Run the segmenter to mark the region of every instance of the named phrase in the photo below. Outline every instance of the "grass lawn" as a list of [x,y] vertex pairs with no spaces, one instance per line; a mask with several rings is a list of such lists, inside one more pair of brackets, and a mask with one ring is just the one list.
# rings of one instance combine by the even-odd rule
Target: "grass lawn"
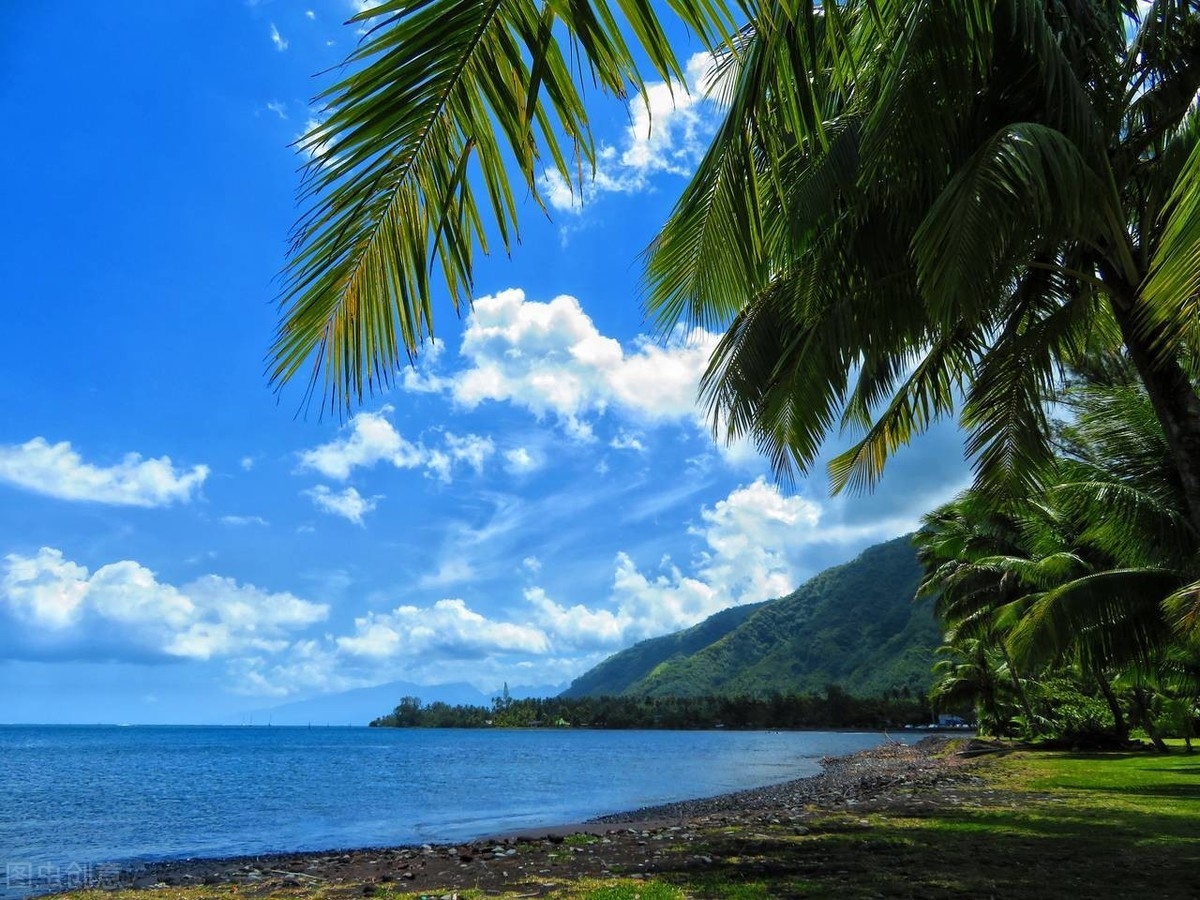
[[[420,898],[549,897],[564,900],[682,900],[688,898],[836,897],[840,898],[1072,898],[1200,898],[1200,755],[1021,753],[986,760],[976,771],[977,781],[920,791],[885,804],[868,803],[831,812],[815,811],[802,828],[794,822],[703,831],[688,853],[704,853],[712,862],[702,868],[680,864],[670,853],[646,862],[643,878],[572,879],[566,870],[538,883],[525,883],[504,894],[452,887],[409,894],[391,884],[377,887],[354,885],[276,889],[275,896],[305,900],[374,896],[379,900]],[[153,896],[162,900],[209,900],[264,896],[261,887],[225,886],[156,889]],[[90,900],[146,900],[145,891],[77,894]]]

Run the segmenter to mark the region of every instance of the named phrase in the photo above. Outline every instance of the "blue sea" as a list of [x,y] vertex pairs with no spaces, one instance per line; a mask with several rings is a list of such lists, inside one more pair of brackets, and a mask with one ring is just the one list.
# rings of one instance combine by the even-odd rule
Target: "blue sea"
[[876,733],[803,732],[369,729],[359,728],[0,726],[0,875],[0,897],[8,899],[85,880],[102,880],[119,866],[167,859],[460,841],[490,834],[580,821],[598,815],[769,784],[818,773],[820,758],[874,746],[884,738]]

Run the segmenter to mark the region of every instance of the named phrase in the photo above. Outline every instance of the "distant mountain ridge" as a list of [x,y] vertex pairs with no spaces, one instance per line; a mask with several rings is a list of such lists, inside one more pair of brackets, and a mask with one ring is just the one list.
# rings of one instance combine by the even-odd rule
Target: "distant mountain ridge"
[[688,630],[644,641],[612,656],[575,680],[562,696],[697,696],[810,692],[834,683],[859,696],[879,695],[893,689],[924,693],[932,682],[931,668],[941,635],[929,601],[913,601],[922,574],[910,535],[865,549],[856,560],[825,570],[785,597],[724,610]]

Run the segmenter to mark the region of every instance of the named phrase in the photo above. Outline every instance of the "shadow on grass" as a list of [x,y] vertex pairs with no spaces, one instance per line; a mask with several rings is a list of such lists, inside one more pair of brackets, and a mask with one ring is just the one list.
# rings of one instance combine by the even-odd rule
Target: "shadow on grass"
[[781,833],[754,840],[725,835],[710,837],[706,851],[714,862],[706,867],[666,860],[647,870],[701,897],[733,896],[739,887],[754,885],[770,897],[909,898],[994,897],[1055,899],[1077,895],[1104,900],[1147,894],[1157,899],[1200,897],[1200,841],[1194,837],[1194,821],[1178,816],[1083,808],[1053,803],[1026,810],[962,809],[913,817],[890,815],[875,817],[869,827],[831,828],[801,837]]
[[1159,785],[1152,788],[1110,786],[1088,788],[1090,790],[1105,793],[1167,798],[1186,801],[1193,801],[1200,800],[1200,784],[1188,784]]

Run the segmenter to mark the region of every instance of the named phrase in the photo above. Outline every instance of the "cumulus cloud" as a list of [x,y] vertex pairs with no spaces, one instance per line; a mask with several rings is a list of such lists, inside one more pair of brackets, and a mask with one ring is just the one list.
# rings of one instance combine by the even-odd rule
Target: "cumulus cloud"
[[346,481],[356,468],[372,468],[383,462],[398,469],[424,468],[429,475],[444,483],[450,483],[455,466],[460,464],[480,474],[488,458],[494,454],[495,446],[491,439],[474,434],[458,435],[448,432],[441,432],[442,446],[430,447],[421,442],[413,443],[401,436],[387,417],[393,410],[389,405],[375,413],[359,413],[351,419],[344,434],[333,441],[300,453],[300,467],[340,481]]
[[594,173],[586,173],[582,185],[568,183],[557,170],[547,170],[539,181],[539,187],[552,207],[561,211],[578,213],[584,204],[602,193],[632,193],[648,189],[652,176],[661,173],[689,177],[702,157],[717,126],[719,104],[714,101],[711,79],[713,60],[711,53],[701,52],[693,55],[686,65],[686,82],[649,82],[642,93],[629,102],[629,122],[619,147],[604,146],[598,151]]
[[433,654],[446,658],[460,658],[499,653],[542,654],[548,652],[549,646],[545,632],[533,626],[492,620],[470,609],[462,599],[442,599],[430,607],[400,606],[388,613],[371,613],[355,620],[355,634],[338,638],[336,642],[339,649],[352,655],[379,658]]
[[[416,393],[442,393],[469,410],[489,401],[504,402],[525,409],[540,419],[549,415],[568,436],[581,443],[597,441],[596,420],[606,414],[621,420],[617,435],[609,440],[613,449],[638,450],[646,446],[642,431],[649,426],[686,424],[707,437],[711,434],[705,412],[698,403],[699,383],[720,336],[702,329],[679,330],[663,343],[641,336],[625,344],[601,333],[576,298],[563,294],[547,302],[527,300],[522,289],[514,288],[475,299],[458,352],[458,367],[447,360],[444,346],[439,341],[423,356],[419,367],[406,370],[399,380],[404,390]],[[743,438],[731,443],[721,441],[713,447],[724,461],[736,468],[751,470],[761,467],[761,456],[750,440]],[[539,456],[511,449],[504,452],[505,466],[514,475],[541,465]],[[598,471],[608,471],[602,459]]]
[[593,436],[588,417],[613,409],[647,423],[702,421],[696,402],[699,379],[718,336],[701,330],[682,335],[665,346],[641,338],[628,348],[601,333],[574,297],[562,295],[547,303],[527,301],[522,290],[513,289],[476,299],[459,351],[468,366],[451,377],[423,376],[423,386],[435,384],[469,409],[487,401],[505,401],[524,408],[539,417],[553,415],[572,436],[586,440]]
[[313,502],[316,507],[323,512],[344,518],[351,522],[360,526],[364,525],[363,516],[376,508],[378,500],[383,496],[363,497],[353,486],[337,492],[324,485],[319,485],[304,492]]
[[0,481],[31,491],[60,499],[142,507],[163,507],[178,502],[188,502],[199,490],[209,473],[208,466],[198,465],[188,469],[176,469],[169,457],[145,459],[135,453],[127,454],[117,465],[99,466],[84,461],[67,441],[51,445],[41,436],[20,445],[0,445]]
[[270,23],[270,38],[277,51],[282,52],[286,51],[289,46],[289,42],[283,37],[274,23]]
[[289,634],[326,619],[328,606],[307,601],[286,592],[274,593],[211,574],[179,587],[159,581],[153,571],[128,559],[103,566],[93,572],[66,557],[60,550],[46,547],[33,556],[9,554],[0,565],[0,619],[8,619],[0,649],[14,657],[94,658],[98,655],[121,658],[179,658],[203,660],[248,652],[277,652],[287,647]]

